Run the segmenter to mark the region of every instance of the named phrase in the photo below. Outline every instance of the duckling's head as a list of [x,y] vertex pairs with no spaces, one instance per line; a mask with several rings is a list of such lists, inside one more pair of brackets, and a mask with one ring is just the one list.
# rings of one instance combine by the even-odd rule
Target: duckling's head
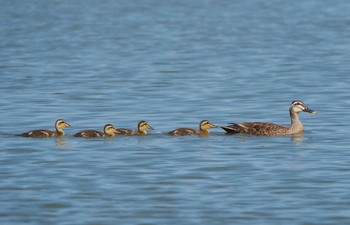
[[113,136],[118,133],[118,132],[115,127],[111,124],[106,124],[104,127],[104,133],[110,136]]
[[62,119],[58,119],[55,124],[56,130],[59,131],[60,131],[64,128],[72,128],[72,126],[64,120]]
[[313,114],[317,114],[317,112],[307,107],[307,105],[300,100],[296,100],[292,102],[290,107],[290,111],[299,114],[297,113],[303,112],[307,112]]
[[218,127],[214,125],[209,121],[207,120],[202,120],[199,125],[200,130],[204,130],[202,131],[209,130],[207,129]]
[[153,127],[152,127],[145,121],[140,121],[138,124],[138,130],[143,133],[146,133],[144,132],[148,129],[154,130]]

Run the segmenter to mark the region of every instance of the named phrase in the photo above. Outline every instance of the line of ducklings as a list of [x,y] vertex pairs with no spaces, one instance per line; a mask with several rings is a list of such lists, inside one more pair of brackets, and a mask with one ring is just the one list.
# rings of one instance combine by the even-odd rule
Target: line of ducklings
[[[180,128],[167,132],[168,135],[175,136],[197,135],[204,136],[208,135],[210,128],[220,127],[228,133],[232,134],[236,134],[240,133],[253,135],[268,136],[276,136],[297,134],[303,131],[304,129],[299,117],[299,112],[307,112],[313,114],[317,114],[317,112],[307,107],[306,104],[299,100],[294,100],[290,106],[289,111],[291,122],[290,126],[282,126],[277,124],[265,122],[248,122],[232,123],[227,126],[219,126],[213,125],[209,120],[202,120],[199,124],[199,130],[188,128]],[[147,130],[149,129],[154,130],[146,121],[140,121],[138,124],[138,129],[134,130],[123,128],[118,129],[111,124],[105,124],[103,132],[92,130],[83,130],[73,135],[76,137],[90,138],[103,137],[112,137],[118,135],[147,135]],[[72,126],[62,119],[58,119],[55,124],[56,131],[44,130],[35,130],[20,134],[17,136],[30,137],[34,137],[38,138],[43,137],[58,137],[64,135],[63,128],[71,128]]]
[[[147,129],[154,130],[154,128],[148,124],[149,123],[143,120],[138,123],[137,130],[135,130],[124,128],[117,128],[111,124],[106,124],[104,127],[102,132],[95,130],[83,130],[73,135],[75,137],[89,138],[108,137],[113,137],[119,135],[133,135],[140,136],[147,135]],[[55,124],[56,131],[46,130],[35,130],[19,134],[17,136],[37,138],[56,137],[64,136],[65,134],[63,130],[65,128],[73,128],[69,123],[62,119],[58,119]],[[202,120],[199,125],[199,130],[194,129],[190,128],[179,128],[171,131],[166,134],[174,136],[199,135],[208,135],[209,133],[208,129],[212,128],[217,127],[207,120]]]

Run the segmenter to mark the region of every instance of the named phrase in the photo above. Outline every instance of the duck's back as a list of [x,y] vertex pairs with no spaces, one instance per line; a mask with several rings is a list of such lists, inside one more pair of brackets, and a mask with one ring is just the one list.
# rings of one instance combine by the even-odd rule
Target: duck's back
[[176,129],[172,131],[168,132],[168,135],[174,136],[178,136],[193,135],[197,134],[197,131],[195,129],[189,128],[180,128]]
[[89,138],[104,137],[104,133],[94,130],[83,130],[85,131],[81,131],[75,134],[74,133],[74,137],[80,137]]
[[50,137],[60,136],[58,132],[56,132],[48,130],[35,130],[27,132],[20,134],[16,135],[18,136],[27,137],[39,138]]
[[220,127],[226,131],[226,132],[235,134],[240,133],[256,135],[271,136],[284,135],[288,134],[288,127],[281,126],[277,124],[265,122],[245,122],[241,123],[233,123],[232,125]]
[[115,129],[117,130],[117,134],[120,135],[136,135],[138,132],[134,130],[125,128],[117,128],[119,129]]

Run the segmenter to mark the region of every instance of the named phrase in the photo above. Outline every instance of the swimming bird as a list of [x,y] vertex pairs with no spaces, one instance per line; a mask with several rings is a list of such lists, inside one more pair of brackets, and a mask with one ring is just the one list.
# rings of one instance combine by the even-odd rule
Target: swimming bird
[[62,119],[58,119],[55,123],[55,127],[56,131],[44,130],[35,130],[27,132],[21,134],[17,134],[17,136],[28,137],[38,138],[53,137],[57,137],[64,136],[63,128],[71,128],[72,126]]
[[167,133],[168,135],[175,136],[179,136],[196,135],[202,135],[204,136],[209,134],[209,133],[208,129],[218,127],[214,125],[209,121],[207,120],[201,120],[199,124],[199,130],[194,129],[190,128],[178,128]]
[[147,123],[148,122],[142,120],[142,121],[139,122],[137,128],[139,129],[135,130],[123,128],[120,128],[116,129],[118,133],[118,135],[147,135],[147,129],[155,130]]
[[103,133],[96,130],[84,130],[79,132],[75,134],[74,133],[74,137],[92,138],[105,137],[114,137],[117,133],[117,131],[115,127],[111,124],[106,124],[104,127],[103,131],[104,131]]
[[305,103],[300,100],[296,100],[291,103],[289,110],[291,122],[290,126],[282,126],[277,124],[265,122],[248,122],[232,123],[228,126],[219,126],[223,129],[228,133],[235,134],[240,133],[256,135],[265,136],[274,136],[289,135],[298,133],[303,131],[303,125],[299,119],[299,112],[307,112],[313,114],[317,114],[317,112],[309,108]]

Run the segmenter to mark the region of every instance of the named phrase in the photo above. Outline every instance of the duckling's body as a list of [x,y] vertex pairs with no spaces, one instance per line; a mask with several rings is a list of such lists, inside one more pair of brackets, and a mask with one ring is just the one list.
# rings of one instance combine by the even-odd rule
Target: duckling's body
[[120,135],[147,135],[147,129],[155,130],[145,121],[140,121],[138,124],[138,130],[127,129],[125,128],[120,128],[116,129],[119,136]]
[[105,135],[104,133],[96,130],[84,130],[82,131],[81,131],[73,135],[75,137],[91,138],[104,137]]
[[66,134],[63,132],[63,128],[71,128],[72,126],[62,119],[58,119],[55,123],[55,127],[56,131],[46,130],[35,130],[16,135],[18,136],[27,137],[37,138],[56,137],[64,136]]
[[174,136],[181,136],[194,135],[198,134],[199,130],[194,129],[190,128],[178,128],[172,131],[168,132],[169,135]]
[[282,126],[277,124],[265,122],[249,122],[233,123],[228,126],[220,126],[228,133],[235,134],[240,133],[256,135],[263,136],[273,136],[290,135],[298,133],[304,131],[303,125],[299,119],[299,112],[307,112],[313,114],[317,114],[317,112],[308,108],[301,100],[296,100],[292,102],[289,110],[290,114],[291,122],[290,126]]
[[104,127],[104,132],[102,132],[95,130],[84,130],[79,132],[75,134],[74,133],[74,137],[92,138],[105,137],[114,137],[117,133],[117,131],[115,127],[111,124],[106,124]]
[[208,129],[216,127],[216,126],[211,123],[210,121],[206,120],[202,120],[199,124],[199,130],[194,129],[190,128],[179,128],[171,131],[167,133],[168,135],[175,136],[179,136],[196,135],[200,135],[205,136],[209,134],[209,130]]

